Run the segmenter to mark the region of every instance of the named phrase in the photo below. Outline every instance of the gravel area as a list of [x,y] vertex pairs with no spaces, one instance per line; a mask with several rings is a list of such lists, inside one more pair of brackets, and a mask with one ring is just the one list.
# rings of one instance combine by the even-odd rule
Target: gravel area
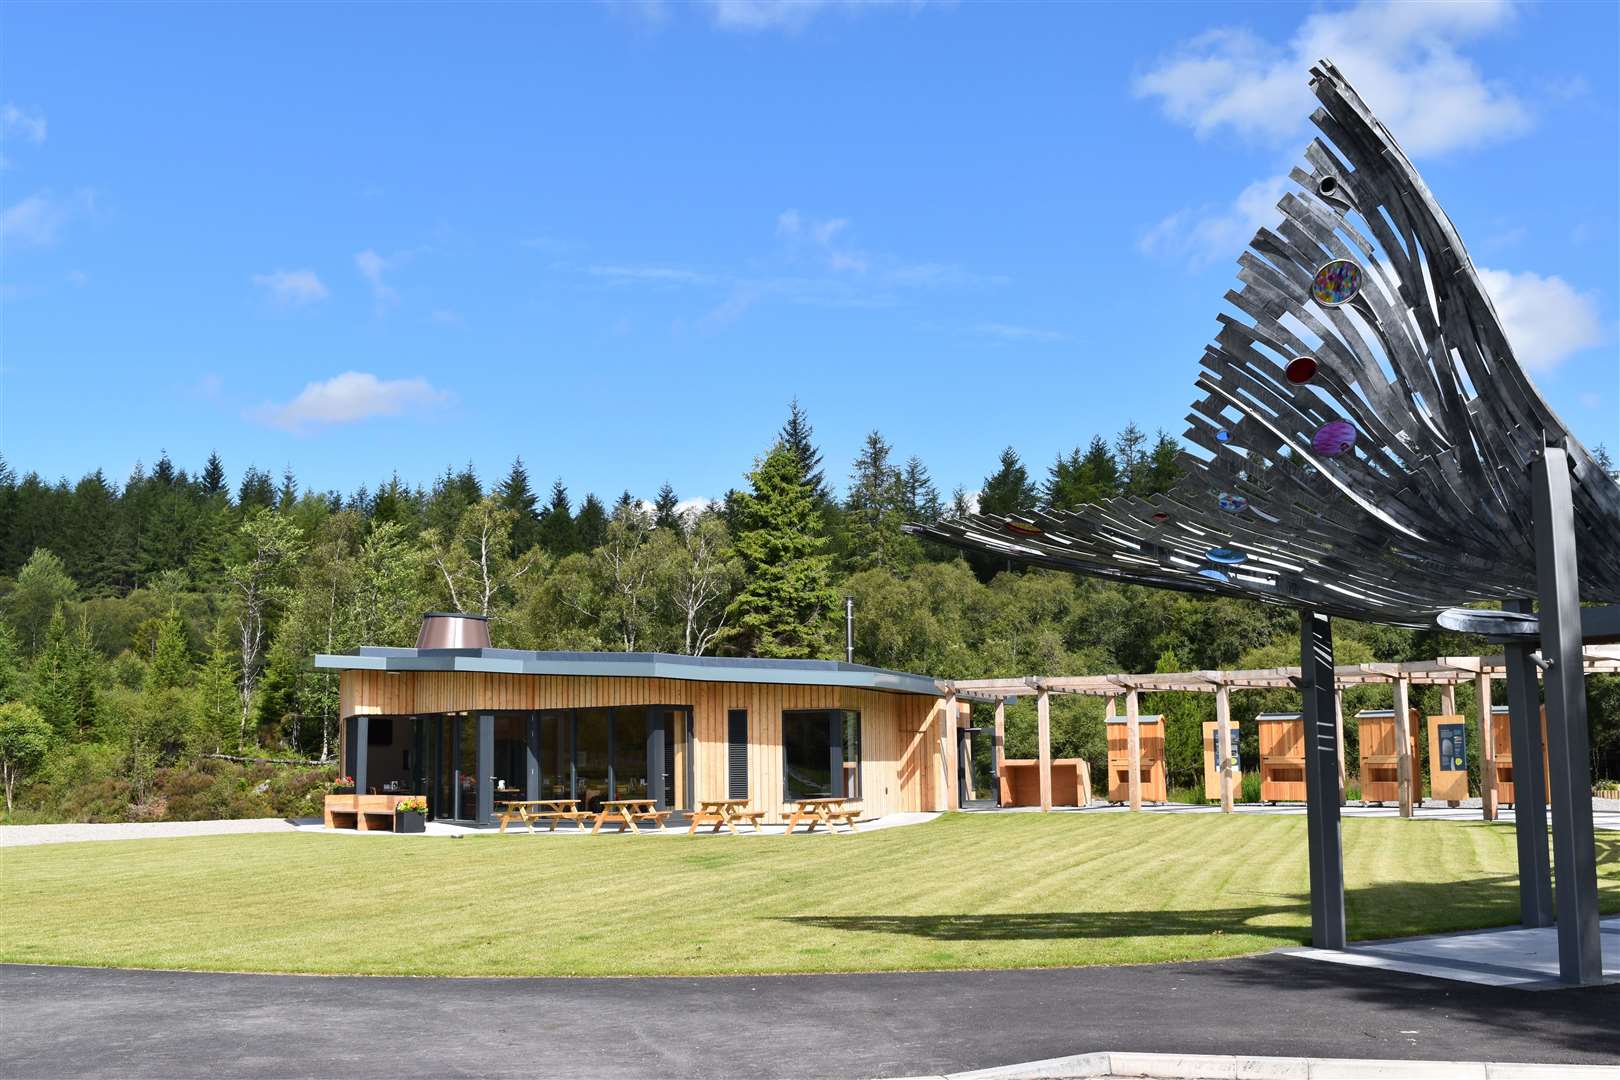
[[113,840],[163,838],[226,834],[294,831],[304,819],[254,818],[183,822],[81,823],[0,826],[0,848],[45,844]]

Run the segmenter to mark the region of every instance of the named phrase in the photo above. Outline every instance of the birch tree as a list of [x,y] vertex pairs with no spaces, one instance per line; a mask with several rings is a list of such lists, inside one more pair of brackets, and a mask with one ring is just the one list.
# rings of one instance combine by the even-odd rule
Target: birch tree
[[238,610],[237,623],[241,662],[238,686],[241,706],[238,745],[245,748],[247,727],[263,664],[268,625],[274,609],[285,600],[288,571],[303,555],[305,544],[295,525],[275,513],[261,508],[250,514],[241,527],[244,556],[226,567],[226,576],[235,594]]

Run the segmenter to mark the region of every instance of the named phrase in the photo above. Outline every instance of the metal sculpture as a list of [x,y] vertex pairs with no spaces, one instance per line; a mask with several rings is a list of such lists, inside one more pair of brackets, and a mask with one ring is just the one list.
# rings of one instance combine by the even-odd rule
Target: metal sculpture
[[[913,528],[920,535],[1030,563],[1160,587],[1242,596],[1371,621],[1429,627],[1443,609],[1469,602],[1535,594],[1537,578],[1529,466],[1545,446],[1563,446],[1570,458],[1582,599],[1620,601],[1620,488],[1580,445],[1526,377],[1457,233],[1399,146],[1331,63],[1312,68],[1318,136],[1290,177],[1299,188],[1282,197],[1280,226],[1259,231],[1239,259],[1241,287],[1224,297],[1240,316],[1222,312],[1215,340],[1205,351],[1180,462],[1184,476],[1165,496],[1111,499],[1073,512],[1006,517],[985,514]],[[1242,566],[1210,563],[1209,551],[1243,552]]]
[[[1581,640],[1620,640],[1620,606],[1582,609],[1580,601],[1620,601],[1620,487],[1569,432],[1524,374],[1457,233],[1395,141],[1329,61],[1311,68],[1319,136],[1289,177],[1299,188],[1281,198],[1279,227],[1259,230],[1239,259],[1241,287],[1224,297],[1232,307],[1205,352],[1180,463],[1184,476],[1162,497],[1110,499],[1069,514],[979,515],[911,528],[920,535],[1019,561],[1150,586],[1251,598],[1301,609],[1301,691],[1306,721],[1307,820],[1314,942],[1340,949],[1346,940],[1337,800],[1321,796],[1337,787],[1331,621],[1333,615],[1406,626],[1493,624],[1503,629],[1516,760],[1537,760],[1536,667],[1545,671],[1551,823],[1560,885],[1555,897],[1561,979],[1576,984],[1602,981],[1587,730],[1580,661]],[[1521,905],[1526,926],[1554,922],[1546,856],[1548,809],[1536,794],[1518,816]],[[1493,620],[1456,605],[1501,600],[1509,610]]]

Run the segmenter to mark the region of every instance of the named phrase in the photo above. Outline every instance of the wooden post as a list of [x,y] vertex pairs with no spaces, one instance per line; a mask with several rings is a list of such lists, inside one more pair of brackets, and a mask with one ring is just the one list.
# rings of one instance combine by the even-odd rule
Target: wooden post
[[1050,729],[1049,692],[1044,686],[1038,689],[1037,699],[1039,768],[1039,783],[1040,803],[1042,812],[1049,812],[1052,808],[1052,780],[1051,769],[1052,765]]
[[1475,678],[1476,693],[1479,717],[1478,734],[1480,750],[1481,795],[1483,820],[1494,821],[1499,818],[1498,791],[1496,785],[1497,768],[1491,693],[1491,677],[1482,671]]
[[1126,694],[1126,707],[1128,746],[1128,763],[1129,767],[1128,790],[1131,811],[1141,811],[1141,756],[1138,691],[1130,688]]
[[1004,755],[1005,720],[1006,700],[998,697],[995,708],[993,742],[992,751],[994,780],[997,789],[992,793],[999,805],[1000,799],[1000,787],[1002,775]]
[[945,793],[946,791],[945,810],[956,810],[961,808],[959,781],[957,731],[958,711],[956,695],[954,690],[947,692],[943,705],[942,735],[946,775]]
[[1222,685],[1216,689],[1215,703],[1217,727],[1216,736],[1217,767],[1220,780],[1220,794],[1222,813],[1232,813],[1234,800],[1232,762],[1233,734],[1230,719],[1229,687]]
[[1393,718],[1397,741],[1397,766],[1399,813],[1402,818],[1411,818],[1413,814],[1414,790],[1414,773],[1412,755],[1412,735],[1409,711],[1410,707],[1409,679],[1402,674],[1395,679]]
[[1334,705],[1339,787],[1339,802],[1341,806],[1345,805],[1347,792],[1346,777],[1343,703],[1343,689],[1336,687],[1334,691]]

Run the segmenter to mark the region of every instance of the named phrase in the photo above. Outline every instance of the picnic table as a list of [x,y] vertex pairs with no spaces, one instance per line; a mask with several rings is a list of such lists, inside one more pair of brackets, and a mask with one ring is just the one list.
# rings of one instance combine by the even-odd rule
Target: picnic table
[[538,800],[503,800],[496,804],[502,808],[500,816],[500,830],[503,834],[511,819],[516,818],[523,822],[531,833],[535,832],[534,820],[549,820],[550,831],[555,832],[558,820],[569,820],[580,823],[595,816],[589,810],[579,810],[578,799],[542,799]]
[[620,835],[627,830],[637,834],[641,831],[636,823],[640,821],[656,824],[661,831],[667,831],[665,823],[671,812],[657,809],[656,801],[652,799],[604,800],[592,830],[593,834],[599,833],[604,824],[618,824]]
[[855,822],[860,812],[858,807],[849,807],[850,803],[859,801],[841,797],[825,797],[792,800],[793,810],[787,822],[785,832],[790,835],[802,821],[808,824],[807,833],[815,832],[817,825],[825,825],[828,834],[834,834],[834,823],[844,824],[852,832],[857,831]]
[[723,825],[734,835],[741,835],[735,826],[740,823],[751,825],[757,833],[765,811],[759,810],[749,810],[747,800],[725,799],[721,800],[699,800],[697,809],[692,815],[689,835],[695,833],[700,825],[713,824],[712,832],[718,833]]

